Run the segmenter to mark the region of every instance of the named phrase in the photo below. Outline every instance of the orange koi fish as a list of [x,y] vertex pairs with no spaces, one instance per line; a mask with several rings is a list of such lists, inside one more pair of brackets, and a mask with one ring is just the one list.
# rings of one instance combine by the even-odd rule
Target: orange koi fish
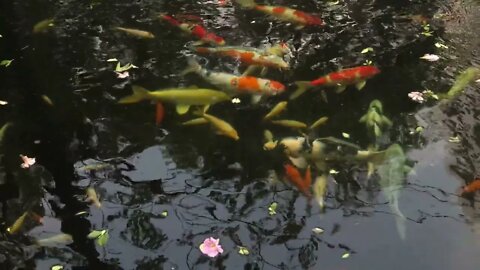
[[[275,68],[280,69],[288,69],[289,65],[284,59],[276,54],[270,54],[269,51],[263,51],[252,49],[233,47],[219,47],[215,48],[201,47],[196,47],[192,49],[199,54],[205,54],[218,55],[224,57],[228,57],[236,60],[245,65],[255,65],[265,67]],[[282,53],[283,51],[279,52]]]
[[480,190],[480,179],[478,178],[476,179],[464,187],[463,188],[462,195],[468,194],[469,193],[473,193],[479,190]]
[[337,86],[337,93],[343,92],[348,85],[355,85],[358,90],[360,90],[366,85],[366,80],[380,73],[380,71],[377,67],[373,66],[360,66],[351,68],[343,69],[337,72],[333,72],[312,81],[297,81],[296,84],[298,88],[295,93],[292,94],[291,99],[293,99],[301,95],[307,90],[311,88],[323,86]]
[[183,31],[197,38],[202,42],[218,46],[222,46],[225,44],[225,40],[221,37],[207,31],[204,27],[199,24],[185,22],[181,22],[177,20],[171,16],[163,14],[159,14],[159,18],[164,20],[168,22],[172,25],[177,27]]
[[155,123],[158,127],[161,124],[164,118],[165,114],[165,112],[163,104],[161,102],[157,102],[156,104],[156,108]]
[[307,167],[306,174],[305,172],[305,177],[302,177],[298,169],[293,165],[289,164],[285,164],[284,167],[285,170],[285,174],[288,180],[298,188],[298,190],[302,192],[305,196],[310,197],[311,195],[309,188],[310,188],[311,182],[311,174],[310,167]]
[[310,14],[294,9],[286,7],[280,6],[270,6],[260,5],[256,4],[254,0],[236,0],[237,3],[244,8],[257,10],[274,18],[278,20],[291,23],[296,24],[298,29],[300,29],[306,26],[323,26],[324,22],[320,18]]
[[245,93],[257,95],[273,95],[285,91],[285,86],[281,83],[273,80],[265,79],[249,76],[238,76],[226,73],[212,71],[204,69],[192,58],[189,61],[189,67],[181,74],[195,73],[197,74],[210,83],[223,90],[223,89],[233,93]]

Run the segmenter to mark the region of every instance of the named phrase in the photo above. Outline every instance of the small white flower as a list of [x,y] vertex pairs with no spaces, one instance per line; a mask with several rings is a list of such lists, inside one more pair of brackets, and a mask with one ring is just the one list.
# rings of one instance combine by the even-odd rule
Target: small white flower
[[414,92],[410,92],[408,95],[408,96],[412,101],[416,102],[421,103],[425,102],[425,98],[424,98],[422,93],[420,92],[416,92],[416,91]]
[[424,56],[420,57],[420,59],[424,59],[424,60],[432,62],[437,61],[441,58],[437,55],[433,54],[425,54]]
[[29,158],[28,156],[20,155],[20,158],[21,156],[23,162],[20,166],[25,169],[30,167],[30,166],[34,165],[36,161],[35,158]]
[[125,72],[114,72],[117,74],[117,78],[123,79],[129,77],[129,75],[128,71],[123,71]]
[[234,104],[242,103],[240,102],[242,101],[238,98],[234,98],[230,101]]

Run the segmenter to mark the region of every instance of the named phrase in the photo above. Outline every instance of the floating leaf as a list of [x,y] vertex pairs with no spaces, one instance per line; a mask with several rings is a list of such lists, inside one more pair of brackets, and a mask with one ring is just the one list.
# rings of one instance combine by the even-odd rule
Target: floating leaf
[[94,230],[88,234],[87,237],[87,238],[91,239],[95,239],[99,237],[101,234],[102,236],[103,231]]
[[348,139],[349,137],[350,139],[350,134],[343,132],[342,131],[342,135],[343,137]]
[[346,252],[348,253],[344,253],[341,258],[344,259],[346,259],[350,257],[350,253]]
[[364,65],[371,65],[374,63],[370,60],[366,60],[364,63]]
[[331,169],[329,172],[330,174],[335,175],[339,173],[339,171],[334,170],[336,169]]
[[249,251],[246,247],[240,246],[238,246],[239,249],[238,252],[241,256],[242,255],[246,256],[249,255]]
[[138,67],[132,64],[128,63],[122,67],[120,62],[117,62],[117,64],[115,70],[116,72],[120,72],[120,73],[131,69],[134,68],[138,68]]
[[271,216],[276,214],[276,210],[278,206],[278,203],[276,202],[272,202],[268,209],[269,213],[270,216],[271,214]]
[[10,66],[14,59],[9,60],[5,59],[5,60],[0,61],[0,66],[4,66],[6,67]]
[[118,59],[116,58],[111,58],[106,60],[108,62],[118,62]]
[[425,129],[421,126],[417,126],[419,127],[416,127],[415,132],[418,133],[422,133],[424,130]]
[[317,227],[313,228],[312,231],[316,234],[321,234],[325,231],[321,228]]
[[375,50],[371,47],[368,47],[364,49],[360,52],[363,54],[370,52],[373,52]]
[[421,59],[432,62],[437,61],[441,58],[437,55],[433,54],[426,54],[419,58]]
[[164,210],[166,211],[162,211],[161,214],[162,217],[165,218],[168,216],[168,211]]
[[453,136],[455,137],[449,137],[448,141],[452,143],[458,143],[460,142],[460,138],[457,136]]
[[51,270],[62,270],[65,268],[61,265],[55,265],[51,267]]
[[6,105],[9,103],[6,101],[0,100],[0,105]]
[[86,211],[81,211],[77,213],[74,215],[78,216],[86,214],[88,214],[88,212]]
[[438,42],[434,44],[437,48],[449,49],[447,48],[449,47],[441,43]]
[[101,235],[97,238],[97,244],[100,246],[105,246],[109,239],[109,235],[108,230],[103,230]]
[[234,98],[230,101],[234,104],[238,104],[241,103],[241,100],[238,98]]

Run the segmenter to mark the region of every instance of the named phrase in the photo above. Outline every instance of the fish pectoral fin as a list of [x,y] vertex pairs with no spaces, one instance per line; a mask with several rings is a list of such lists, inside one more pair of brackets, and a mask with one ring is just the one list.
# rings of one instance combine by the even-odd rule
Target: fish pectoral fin
[[268,68],[264,67],[261,69],[260,76],[264,77],[262,76],[266,76],[267,72],[268,72]]
[[290,95],[290,100],[296,99],[298,97],[304,93],[309,89],[312,88],[309,81],[299,81],[295,82],[297,89],[294,93]]
[[358,90],[362,90],[365,86],[366,85],[366,81],[364,80],[362,81],[361,81],[357,83],[355,84],[357,85],[355,85]]
[[202,40],[198,40],[200,41],[196,41],[192,43],[192,46],[201,46],[206,44],[206,42]]
[[181,115],[185,114],[189,111],[190,105],[187,105],[181,104],[176,106],[176,112]]
[[258,104],[260,101],[262,97],[262,95],[252,95],[251,98],[251,103],[254,104]]
[[380,137],[382,134],[382,132],[379,126],[378,126],[375,122],[373,126],[374,129],[374,133],[375,137]]
[[344,92],[347,87],[348,86],[342,85],[338,85],[335,91],[337,94],[340,93]]

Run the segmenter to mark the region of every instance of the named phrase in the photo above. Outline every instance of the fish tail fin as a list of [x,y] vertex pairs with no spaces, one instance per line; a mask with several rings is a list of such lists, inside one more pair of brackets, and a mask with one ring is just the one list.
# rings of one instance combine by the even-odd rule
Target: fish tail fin
[[150,92],[146,89],[142,87],[134,85],[132,88],[133,94],[129,96],[123,98],[118,101],[119,104],[126,104],[139,102],[143,100],[148,98]]
[[299,81],[295,82],[297,89],[290,97],[291,101],[292,100],[297,98],[305,92],[310,88],[312,87],[309,81]]
[[256,4],[254,0],[236,0],[237,3],[244,8],[251,8],[255,6],[256,6]]
[[182,76],[184,76],[190,73],[198,73],[202,69],[199,63],[193,58],[189,58],[188,61],[188,66],[179,74]]

